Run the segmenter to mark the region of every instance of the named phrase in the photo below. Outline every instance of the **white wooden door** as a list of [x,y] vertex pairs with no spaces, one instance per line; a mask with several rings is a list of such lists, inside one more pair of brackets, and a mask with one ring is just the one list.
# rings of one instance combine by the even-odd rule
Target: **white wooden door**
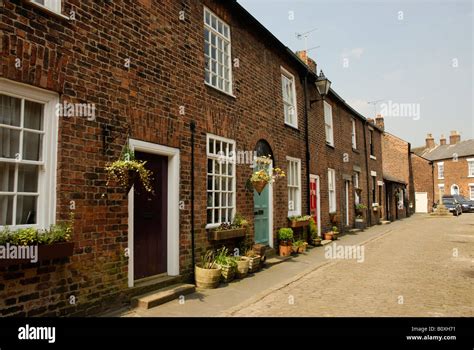
[[428,213],[428,199],[427,192],[416,192],[415,195],[415,212],[418,213]]

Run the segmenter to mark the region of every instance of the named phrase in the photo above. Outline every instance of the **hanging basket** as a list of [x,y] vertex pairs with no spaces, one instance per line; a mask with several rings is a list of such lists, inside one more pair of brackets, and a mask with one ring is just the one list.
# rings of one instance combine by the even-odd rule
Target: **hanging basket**
[[259,181],[257,182],[252,182],[254,188],[259,195],[260,195],[262,191],[263,191],[267,184],[267,181]]

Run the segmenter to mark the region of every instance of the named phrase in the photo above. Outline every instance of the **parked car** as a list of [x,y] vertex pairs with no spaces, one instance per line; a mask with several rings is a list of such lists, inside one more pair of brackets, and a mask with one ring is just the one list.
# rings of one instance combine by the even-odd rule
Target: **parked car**
[[462,214],[462,208],[460,203],[451,195],[452,196],[443,196],[442,201],[443,201],[443,205],[451,212],[453,213],[453,215],[457,216]]
[[461,195],[453,195],[453,196],[461,205],[463,214],[465,212],[474,212],[474,200],[470,200]]

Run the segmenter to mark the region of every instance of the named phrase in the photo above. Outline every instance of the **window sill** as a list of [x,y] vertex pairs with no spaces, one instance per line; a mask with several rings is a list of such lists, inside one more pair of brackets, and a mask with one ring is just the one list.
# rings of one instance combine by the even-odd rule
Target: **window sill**
[[300,131],[297,126],[289,124],[290,123],[285,122],[284,125],[288,127],[294,129],[294,130],[299,132]]
[[218,92],[226,96],[236,99],[236,96],[230,93],[228,93],[210,84],[205,81],[204,80],[204,84],[208,87],[213,89],[213,90]]
[[334,144],[329,144],[331,143],[326,142],[326,146],[334,150],[335,148]]
[[205,227],[206,230],[211,230],[219,227],[221,225],[219,224],[207,224]]
[[371,155],[370,154],[370,159],[375,160],[377,159],[375,156]]
[[438,180],[444,180],[444,176],[443,178],[438,178]]
[[474,178],[474,175],[468,175],[468,178]]
[[48,14],[58,18],[64,20],[70,21],[70,18],[45,6],[35,2],[33,2],[30,0],[24,0],[23,2],[35,8],[39,9],[44,12]]

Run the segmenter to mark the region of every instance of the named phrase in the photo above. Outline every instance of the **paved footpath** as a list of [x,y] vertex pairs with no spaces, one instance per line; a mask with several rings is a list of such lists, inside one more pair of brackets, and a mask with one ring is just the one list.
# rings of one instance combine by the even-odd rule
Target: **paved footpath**
[[174,301],[149,310],[123,310],[117,315],[129,317],[178,316],[416,316],[474,316],[474,214],[465,214],[459,217],[435,218],[419,215],[387,225],[377,226],[354,235],[346,235],[331,245],[348,246],[363,250],[363,256],[350,257],[334,259],[325,258],[325,247],[316,248],[291,260],[264,270],[250,277],[213,290],[202,290],[186,297],[184,304]]

